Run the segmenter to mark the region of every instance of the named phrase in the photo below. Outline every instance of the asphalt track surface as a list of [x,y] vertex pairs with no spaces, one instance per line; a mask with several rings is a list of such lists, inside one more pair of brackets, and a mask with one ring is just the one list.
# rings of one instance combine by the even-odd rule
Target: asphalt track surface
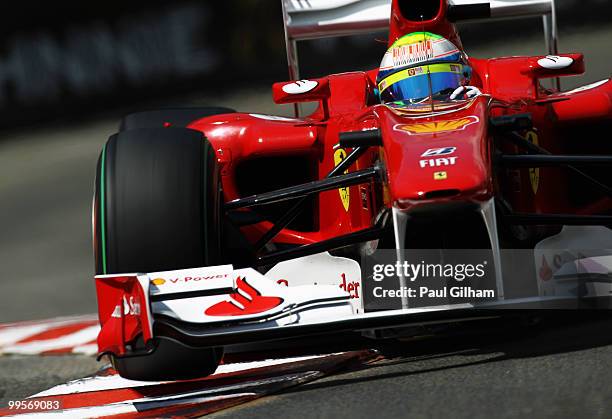
[[257,401],[219,412],[212,417],[239,419],[279,417],[335,418],[340,417],[363,418],[517,418],[522,417],[545,418],[611,418],[612,396],[609,382],[612,369],[612,316],[605,315],[574,322],[567,320],[544,326],[528,327],[521,323],[497,324],[493,329],[483,328],[472,334],[384,345],[380,349],[386,359],[359,370],[333,375]]
[[[469,338],[453,337],[441,340],[395,344],[383,348],[389,360],[375,367],[334,376],[219,414],[240,417],[335,417],[339,416],[368,417],[404,416],[409,417],[610,417],[612,404],[610,377],[612,358],[612,320],[599,319],[537,331],[512,331],[493,335],[487,333]],[[100,149],[110,134],[116,131],[119,115],[112,115],[102,120],[80,121],[2,134],[0,141],[0,322],[14,321],[95,312],[90,235],[90,205],[95,165]],[[94,360],[83,356],[37,358],[17,357],[0,357],[0,403],[21,398],[55,384],[93,372],[98,366]],[[609,77],[612,70],[612,27],[597,30],[574,27],[561,32],[562,51],[583,51],[587,59],[587,76],[564,80],[564,88],[570,88]],[[222,105],[245,111],[288,115],[291,108],[274,106],[267,88],[257,87],[217,98],[199,98],[185,104]],[[517,36],[501,45],[482,47],[466,45],[470,54],[477,57],[543,53],[542,38]]]

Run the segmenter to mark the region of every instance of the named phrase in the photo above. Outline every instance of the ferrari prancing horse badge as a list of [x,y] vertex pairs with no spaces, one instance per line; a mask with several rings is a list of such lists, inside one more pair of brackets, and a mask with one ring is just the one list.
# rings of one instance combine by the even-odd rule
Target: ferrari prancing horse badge
[[[338,189],[340,196],[341,201],[345,210],[348,212],[350,203],[350,187],[344,187]],[[344,149],[339,149],[334,152],[334,163],[336,167],[346,158],[347,154]],[[348,171],[343,172],[347,173]]]

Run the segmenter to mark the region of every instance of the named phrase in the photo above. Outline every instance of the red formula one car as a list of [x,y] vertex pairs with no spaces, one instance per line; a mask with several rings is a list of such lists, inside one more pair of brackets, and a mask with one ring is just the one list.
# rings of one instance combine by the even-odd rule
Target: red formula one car
[[[612,129],[612,82],[607,80],[567,92],[545,87],[541,80],[581,74],[585,68],[582,55],[556,53],[553,0],[475,2],[459,0],[283,1],[291,81],[273,84],[275,103],[318,102],[316,110],[309,115],[288,117],[236,112],[225,108],[175,109],[130,114],[123,120],[120,132],[110,137],[99,159],[93,215],[99,314],[102,327],[98,340],[100,355],[109,354],[121,376],[138,379],[177,379],[212,373],[228,345],[351,331],[378,337],[380,332],[405,326],[474,317],[479,309],[542,307],[568,300],[587,300],[610,295],[611,248],[611,188],[609,183],[612,145],[603,134]],[[411,301],[409,274],[405,249],[488,249],[491,261],[486,274],[489,294],[460,289],[461,302],[419,304]],[[359,33],[389,28],[389,48],[378,69],[329,75],[323,78],[299,80],[297,69],[296,40]],[[479,59],[466,57],[455,22],[460,20],[544,15],[551,52],[544,56]],[[529,250],[530,262],[508,264],[533,268],[519,277],[528,285],[517,291],[515,280],[504,269],[503,250],[509,248]],[[381,249],[391,249],[394,262],[366,270],[367,258]],[[383,273],[395,278],[390,290],[375,286]],[[384,306],[371,299],[391,298],[395,305]]]

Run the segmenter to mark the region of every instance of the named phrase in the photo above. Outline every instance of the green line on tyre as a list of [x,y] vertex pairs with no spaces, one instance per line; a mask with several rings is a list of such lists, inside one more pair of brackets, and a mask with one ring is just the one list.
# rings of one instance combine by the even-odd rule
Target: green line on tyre
[[106,248],[105,215],[105,168],[106,148],[106,144],[102,151],[101,165],[100,182],[100,210],[101,230],[102,264],[103,274],[107,274],[106,252]]
[[[208,255],[208,245],[207,241],[208,235],[208,220],[207,195],[208,175],[208,149],[206,140],[202,141],[204,157],[203,155],[203,204],[202,202],[203,207],[202,211],[203,215],[203,240],[205,248],[204,249],[204,260],[205,264],[209,264],[210,262]],[[216,159],[216,153],[215,156]]]

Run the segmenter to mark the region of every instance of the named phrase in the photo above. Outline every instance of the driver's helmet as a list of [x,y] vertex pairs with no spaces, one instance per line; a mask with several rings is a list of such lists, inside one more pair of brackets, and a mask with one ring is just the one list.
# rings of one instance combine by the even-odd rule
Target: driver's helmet
[[377,78],[377,82],[381,103],[387,103],[410,104],[423,102],[431,97],[435,100],[449,100],[451,95],[457,88],[468,84],[471,76],[471,68],[468,64],[466,55],[448,40],[438,35],[427,32],[416,32],[405,35],[394,42],[385,54],[382,60]]

